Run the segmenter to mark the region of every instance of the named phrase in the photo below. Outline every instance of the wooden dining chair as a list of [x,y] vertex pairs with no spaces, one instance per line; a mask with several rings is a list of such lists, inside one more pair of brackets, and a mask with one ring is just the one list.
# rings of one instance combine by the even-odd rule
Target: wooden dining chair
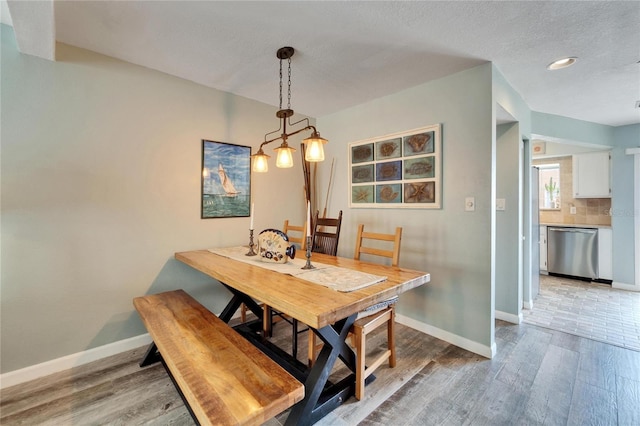
[[[312,237],[312,251],[315,252],[336,256],[340,234],[342,217],[343,212],[340,210],[337,218],[319,217],[319,213],[317,210],[314,216],[314,229]],[[315,358],[316,349],[322,346],[318,346],[316,336],[313,332],[310,331],[308,341],[308,361],[310,367],[313,363]]]
[[[374,255],[389,258],[392,266],[398,266],[400,253],[400,246],[402,234],[402,227],[397,227],[394,234],[388,234],[368,232],[364,232],[364,224],[359,224],[358,231],[356,238],[356,242],[354,258],[356,260],[360,260],[361,254]],[[393,244],[391,249],[382,247],[385,243],[385,242]],[[382,245],[375,245],[374,241],[378,241],[382,242]]]
[[[396,360],[394,331],[395,317],[395,304],[399,298],[394,297],[370,307],[359,313],[357,318],[350,330],[357,357],[356,370],[356,385],[355,398],[361,400],[364,396],[365,379],[370,376],[377,367],[388,359],[390,368],[396,367]],[[392,266],[398,266],[402,233],[402,227],[397,227],[393,234],[374,233],[364,231],[364,225],[360,223],[357,234],[354,259],[359,260],[362,254],[384,257],[390,259]],[[379,356],[367,367],[365,363],[366,345],[366,336],[383,324],[387,324],[387,350]],[[315,334],[311,333],[309,337],[309,365],[313,364],[319,347],[316,343]],[[391,248],[385,248],[389,243],[393,244]]]
[[[289,220],[285,220],[282,231],[288,236],[290,243],[295,243],[299,244],[299,250],[304,251],[306,250],[306,240],[307,224],[306,220],[302,226],[293,225],[289,223]],[[294,233],[292,236],[292,232]]]
[[[370,307],[359,313],[358,317],[350,330],[353,334],[357,357],[356,368],[356,387],[355,398],[361,400],[364,396],[365,379],[387,359],[391,368],[395,367],[396,361],[394,329],[395,329],[395,304],[399,298],[395,297]],[[364,231],[364,224],[359,224],[354,259],[359,260],[362,254],[385,257],[391,259],[391,266],[398,266],[399,261],[402,232],[402,227],[396,227],[395,232],[391,234],[368,232]],[[387,324],[387,350],[379,356],[367,367],[365,363],[366,343],[366,336],[378,327]],[[391,249],[381,247],[392,243]]]
[[[290,224],[288,218],[284,222],[282,230],[288,237],[290,243],[295,243],[299,244],[299,250],[304,251],[306,250],[306,236],[307,224],[306,220],[302,226]],[[274,321],[273,317],[266,306],[263,305],[264,313],[265,317],[263,319],[263,330],[266,336],[271,336],[271,327]],[[247,308],[245,304],[241,304],[241,322],[246,322],[246,318]],[[292,235],[292,232],[300,235]],[[270,318],[266,318],[268,314]]]
[[[290,243],[295,243],[299,245],[299,250],[303,253],[306,249],[307,220],[301,225],[294,225],[290,224],[288,219],[285,219],[282,231],[286,234]],[[263,323],[263,331],[265,336],[271,336],[273,324],[284,318],[283,314],[279,313],[276,313],[266,305],[263,305],[264,314]],[[297,338],[293,340],[293,344],[297,349]],[[297,356],[297,351],[294,351],[294,356]],[[291,321],[288,318],[287,321]]]
[[333,256],[337,255],[338,244],[340,235],[342,216],[342,210],[340,210],[338,217],[334,218],[319,217],[319,212],[316,211],[314,219],[314,227],[312,239],[312,251],[320,253],[328,254]]

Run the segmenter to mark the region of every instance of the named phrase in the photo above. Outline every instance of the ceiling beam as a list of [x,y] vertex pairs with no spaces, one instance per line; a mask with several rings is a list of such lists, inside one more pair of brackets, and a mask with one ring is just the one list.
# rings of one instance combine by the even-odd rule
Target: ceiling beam
[[9,9],[19,52],[53,61],[55,60],[55,26],[54,7],[53,0],[26,1],[22,0],[6,0]]

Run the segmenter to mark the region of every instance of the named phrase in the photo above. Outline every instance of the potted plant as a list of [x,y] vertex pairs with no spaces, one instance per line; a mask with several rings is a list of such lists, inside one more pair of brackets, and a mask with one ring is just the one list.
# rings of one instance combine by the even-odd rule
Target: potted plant
[[545,207],[550,208],[555,207],[555,196],[559,190],[558,191],[557,184],[553,181],[553,177],[550,176],[549,183],[544,185],[545,189]]

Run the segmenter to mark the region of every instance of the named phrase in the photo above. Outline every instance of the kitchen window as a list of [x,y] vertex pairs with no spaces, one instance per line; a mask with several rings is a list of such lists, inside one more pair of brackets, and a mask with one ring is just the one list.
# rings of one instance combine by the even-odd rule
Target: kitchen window
[[536,165],[539,169],[539,189],[540,209],[547,210],[561,210],[560,187],[560,164],[558,163]]

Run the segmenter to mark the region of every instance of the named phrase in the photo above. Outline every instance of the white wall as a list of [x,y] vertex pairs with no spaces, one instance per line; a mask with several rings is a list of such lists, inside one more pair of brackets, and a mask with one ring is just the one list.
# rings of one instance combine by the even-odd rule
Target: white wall
[[[142,294],[183,287],[218,313],[229,299],[229,293],[212,280],[173,259],[175,251],[248,243],[249,218],[200,219],[201,139],[253,146],[254,153],[266,132],[277,127],[276,108],[70,46],[57,45],[58,62],[51,62],[18,53],[11,28],[2,24],[1,101],[2,113],[1,320],[1,372],[7,372],[137,335],[145,332],[132,306],[132,298]],[[300,161],[294,169],[279,170],[272,166],[268,175],[253,176],[252,190],[256,208],[255,228],[281,227],[285,217],[302,223],[304,215]],[[299,204],[291,194],[300,194]]]
[[[318,127],[330,141],[326,146],[327,159],[336,158],[336,175],[329,208],[331,215],[343,210],[343,234],[340,241],[339,255],[353,256],[356,224],[363,223],[383,232],[390,232],[397,226],[404,227],[400,261],[400,266],[428,271],[431,275],[431,283],[403,295],[398,306],[398,313],[434,334],[490,356],[493,340],[492,326],[491,237],[493,140],[491,64],[480,66],[327,116],[318,118]],[[348,207],[348,143],[417,128],[442,123],[443,178],[443,208],[438,210],[414,209],[382,210]],[[464,199],[470,195],[476,198],[476,212],[464,212]],[[322,166],[319,188],[326,188],[328,167]]]

